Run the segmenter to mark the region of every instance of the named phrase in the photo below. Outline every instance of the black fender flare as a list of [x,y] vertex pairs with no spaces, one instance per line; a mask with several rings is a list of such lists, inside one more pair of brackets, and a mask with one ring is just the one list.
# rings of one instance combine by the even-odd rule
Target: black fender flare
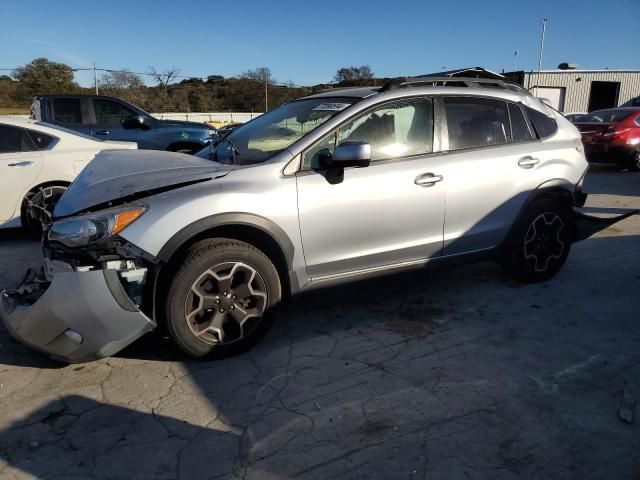
[[293,243],[284,230],[272,221],[266,218],[255,214],[240,212],[230,212],[226,213],[216,214],[202,218],[184,227],[172,236],[165,244],[158,253],[157,258],[164,262],[168,262],[179,249],[183,245],[195,237],[205,232],[219,227],[230,226],[243,226],[257,229],[270,236],[280,248],[286,261],[288,270],[292,271],[293,260],[295,249]]

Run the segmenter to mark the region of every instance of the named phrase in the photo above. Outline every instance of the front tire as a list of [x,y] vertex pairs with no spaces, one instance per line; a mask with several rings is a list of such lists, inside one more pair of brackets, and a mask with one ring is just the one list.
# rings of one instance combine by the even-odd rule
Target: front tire
[[220,238],[201,241],[190,247],[185,259],[171,282],[166,303],[166,317],[168,333],[177,345],[190,356],[200,357],[210,354],[226,356],[249,348],[265,333],[270,323],[270,311],[281,301],[281,286],[277,270],[265,254],[251,245],[240,241]]
[[572,212],[568,201],[560,199],[548,199],[534,201],[517,223],[503,249],[501,257],[501,264],[504,270],[516,280],[525,283],[531,283],[545,281],[557,274],[564,264],[568,256],[574,237],[574,225]]

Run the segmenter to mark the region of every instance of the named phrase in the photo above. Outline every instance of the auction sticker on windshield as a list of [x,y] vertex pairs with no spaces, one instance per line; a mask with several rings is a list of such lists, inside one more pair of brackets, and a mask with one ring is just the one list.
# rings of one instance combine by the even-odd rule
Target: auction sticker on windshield
[[311,110],[315,111],[341,111],[350,106],[352,104],[344,103],[325,103],[318,105]]

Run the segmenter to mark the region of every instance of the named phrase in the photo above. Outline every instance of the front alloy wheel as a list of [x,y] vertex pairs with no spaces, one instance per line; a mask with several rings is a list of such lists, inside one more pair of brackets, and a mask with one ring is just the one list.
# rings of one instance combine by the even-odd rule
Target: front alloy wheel
[[216,265],[201,274],[191,287],[185,302],[185,321],[192,334],[207,344],[214,345],[228,344],[246,337],[253,330],[265,311],[268,303],[268,296],[264,281],[260,275],[253,267],[241,262],[229,262]]
[[165,314],[168,333],[179,347],[190,355],[198,357],[213,353],[220,355],[231,354],[249,347],[265,332],[270,322],[270,310],[278,304],[281,298],[281,287],[278,273],[272,262],[264,253],[247,243],[231,239],[217,238],[199,242],[190,247],[177,272],[172,276],[168,288]]

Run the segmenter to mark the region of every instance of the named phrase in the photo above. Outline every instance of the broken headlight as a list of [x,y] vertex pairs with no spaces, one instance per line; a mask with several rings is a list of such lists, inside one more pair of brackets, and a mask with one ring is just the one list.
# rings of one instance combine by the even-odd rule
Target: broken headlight
[[144,214],[148,207],[144,206],[129,206],[100,211],[95,213],[74,217],[58,221],[53,224],[48,234],[48,240],[58,242],[70,248],[81,247],[96,243],[105,240],[118,233]]

